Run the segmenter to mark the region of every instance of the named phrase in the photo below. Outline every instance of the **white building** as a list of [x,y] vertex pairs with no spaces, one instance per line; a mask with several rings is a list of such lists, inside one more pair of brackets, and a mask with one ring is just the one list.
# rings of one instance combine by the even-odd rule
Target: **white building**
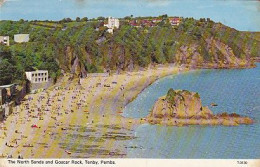
[[119,28],[120,24],[119,23],[119,19],[111,17],[108,17],[108,24],[103,25],[107,27],[108,27],[108,31],[109,33],[113,33],[114,28]]
[[2,44],[8,46],[9,46],[9,36],[0,36],[0,44]]
[[32,83],[39,83],[48,82],[48,71],[46,70],[38,70],[36,71],[26,72],[26,76],[28,80]]
[[18,43],[28,42],[29,40],[29,34],[17,34],[15,35],[14,36],[14,41]]
[[113,30],[114,29],[110,28],[106,31],[108,32],[112,34],[113,34]]

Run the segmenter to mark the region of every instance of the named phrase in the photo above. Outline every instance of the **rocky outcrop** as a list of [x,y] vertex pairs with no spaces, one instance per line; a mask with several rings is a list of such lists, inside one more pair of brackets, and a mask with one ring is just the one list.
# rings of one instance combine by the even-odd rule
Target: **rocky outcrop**
[[212,111],[208,107],[202,106],[201,100],[199,94],[194,92],[190,92],[186,90],[176,90],[170,89],[166,96],[161,97],[158,99],[153,107],[151,113],[147,117],[148,122],[152,124],[157,124],[174,125],[178,126],[187,125],[216,125],[235,126],[241,124],[252,124],[253,120],[248,117],[244,117],[234,113],[230,114],[225,113],[214,115]]
[[83,64],[80,60],[78,55],[76,53],[74,48],[70,46],[67,46],[64,50],[64,54],[65,56],[61,59],[59,59],[59,62],[63,62],[58,64],[63,64],[63,65],[62,69],[68,72],[69,72],[75,76],[78,77],[78,76],[85,77],[87,76],[87,72]]
[[[176,54],[175,59],[176,63],[185,65],[192,68],[250,68],[255,67],[254,61],[250,60],[249,56],[245,56],[248,54],[243,50],[240,51],[241,55],[235,55],[233,49],[228,45],[219,40],[212,37],[202,37],[203,39],[198,43],[195,42],[190,44],[182,45],[178,50]],[[244,57],[240,56],[244,54]]]

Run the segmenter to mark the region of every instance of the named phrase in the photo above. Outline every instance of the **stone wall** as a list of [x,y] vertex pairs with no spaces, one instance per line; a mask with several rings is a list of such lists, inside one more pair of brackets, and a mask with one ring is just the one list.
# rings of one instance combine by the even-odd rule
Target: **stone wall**
[[38,83],[31,83],[31,90],[32,92],[40,89],[46,89],[51,86],[53,85],[53,80],[51,79],[50,78],[48,82]]
[[109,73],[89,73],[88,72],[87,77],[108,77],[109,75]]
[[15,103],[13,102],[11,102],[0,106],[0,121],[1,121],[5,118],[12,114],[13,110],[14,106],[15,108]]

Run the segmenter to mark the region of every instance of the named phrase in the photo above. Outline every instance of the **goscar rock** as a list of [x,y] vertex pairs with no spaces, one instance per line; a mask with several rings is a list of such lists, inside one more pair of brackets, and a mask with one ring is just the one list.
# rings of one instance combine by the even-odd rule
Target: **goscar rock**
[[192,92],[185,90],[176,90],[170,89],[166,96],[160,97],[156,102],[152,109],[151,113],[147,117],[147,121],[152,124],[158,124],[175,126],[192,125],[216,125],[233,126],[237,126],[241,124],[252,124],[253,120],[250,118],[245,116],[241,116],[235,113],[230,114],[226,113],[216,114],[214,115],[212,111],[208,107],[202,106],[200,95],[198,93]]

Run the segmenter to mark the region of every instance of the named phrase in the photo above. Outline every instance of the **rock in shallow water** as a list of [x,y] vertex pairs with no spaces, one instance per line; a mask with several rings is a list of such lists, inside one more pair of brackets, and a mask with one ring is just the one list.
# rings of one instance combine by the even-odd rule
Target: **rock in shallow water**
[[158,99],[153,107],[151,113],[147,117],[148,122],[152,124],[159,124],[176,126],[189,125],[216,125],[233,126],[237,126],[240,124],[252,124],[253,120],[248,117],[244,117],[234,113],[230,114],[225,113],[214,115],[212,111],[206,106],[202,106],[200,95],[198,93],[185,90],[176,90],[170,89],[166,96],[161,97]]

